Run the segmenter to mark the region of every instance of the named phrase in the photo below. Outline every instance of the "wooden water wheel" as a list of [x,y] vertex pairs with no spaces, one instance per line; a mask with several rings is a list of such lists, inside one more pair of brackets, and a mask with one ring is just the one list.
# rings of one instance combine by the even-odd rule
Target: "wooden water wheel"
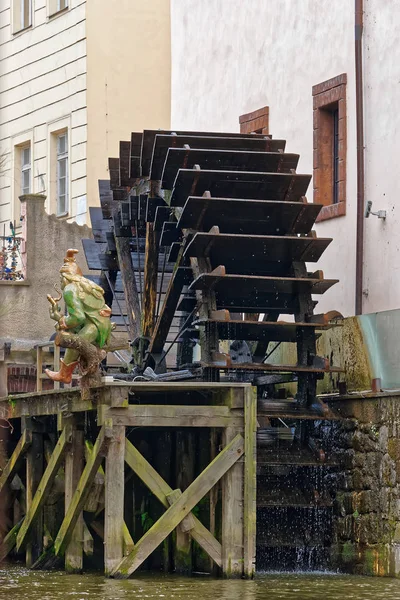
[[[311,176],[296,173],[299,155],[285,152],[285,141],[261,134],[233,134],[146,130],[142,133],[132,133],[130,142],[120,142],[120,157],[109,159],[110,181],[100,181],[101,208],[90,208],[94,240],[83,240],[88,266],[103,271],[99,282],[106,288],[119,328],[125,325],[132,341],[136,377],[150,367],[160,377],[176,378],[189,377],[212,381],[226,378],[250,381],[268,391],[263,395],[273,398],[283,392],[273,391],[284,382],[297,382],[297,406],[310,406],[315,400],[317,379],[338,370],[316,354],[317,333],[331,326],[330,315],[313,314],[317,302],[312,298],[327,291],[337,281],[325,279],[321,270],[309,271],[307,265],[316,263],[332,239],[318,238],[312,228],[322,206],[307,202],[305,196]],[[292,342],[297,348],[297,359],[291,364],[276,363],[274,352],[282,342]]]

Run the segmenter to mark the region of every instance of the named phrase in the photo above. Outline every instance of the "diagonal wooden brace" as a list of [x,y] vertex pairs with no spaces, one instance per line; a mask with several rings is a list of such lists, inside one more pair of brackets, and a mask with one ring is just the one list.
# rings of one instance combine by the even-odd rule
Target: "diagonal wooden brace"
[[115,578],[128,578],[190,512],[194,507],[210,490],[216,483],[236,462],[244,454],[244,441],[242,435],[237,435],[193,482],[174,503],[144,535],[139,541],[132,552],[124,558],[112,574]]
[[62,555],[69,543],[73,531],[87,498],[99,467],[105,455],[110,438],[110,433],[105,424],[100,430],[91,455],[86,464],[61,526],[56,538],[54,546],[56,555]]
[[[127,438],[125,441],[125,461],[148,488],[157,498],[165,508],[169,507],[168,495],[174,492],[172,489],[157,472],[152,466],[131,443]],[[218,567],[222,567],[222,548],[220,543],[199,520],[193,515],[195,526],[191,531],[191,536],[203,549],[217,565]]]
[[17,550],[19,550],[26,540],[35,521],[50,492],[54,481],[64,456],[67,445],[71,442],[72,428],[68,424],[63,430],[51,456],[28,511],[17,536],[16,543]]
[[0,480],[0,493],[7,482],[7,481],[11,480],[18,469],[21,460],[26,451],[29,447],[32,441],[32,430],[25,429],[22,434],[20,440],[19,440],[15,449],[5,467],[1,475]]

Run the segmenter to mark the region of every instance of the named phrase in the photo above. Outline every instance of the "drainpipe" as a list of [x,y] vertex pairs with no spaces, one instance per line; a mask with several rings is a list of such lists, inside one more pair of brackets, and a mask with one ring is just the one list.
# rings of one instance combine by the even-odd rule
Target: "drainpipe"
[[356,127],[357,149],[357,216],[356,239],[356,276],[355,299],[355,315],[362,314],[363,274],[364,221],[364,190],[365,182],[364,159],[364,122],[363,99],[363,81],[362,58],[363,13],[363,0],[355,0],[355,81],[356,103]]

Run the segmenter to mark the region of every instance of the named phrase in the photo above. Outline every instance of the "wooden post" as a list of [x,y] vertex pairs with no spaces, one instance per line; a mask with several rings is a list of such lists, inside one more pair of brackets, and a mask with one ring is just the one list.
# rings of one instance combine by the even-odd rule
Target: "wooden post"
[[37,370],[36,377],[36,387],[37,391],[42,391],[42,378],[41,378],[43,367],[43,363],[42,356],[43,350],[41,346],[37,346],[36,350],[37,358],[37,362],[36,366]]
[[[35,494],[43,474],[44,449],[42,427],[30,418],[27,418],[24,426],[32,431],[32,441],[27,453],[26,468],[26,515],[30,508]],[[26,566],[30,567],[38,558],[42,552],[43,548],[43,511],[41,507],[31,531],[31,536],[32,542],[29,542],[26,547]]]
[[[84,460],[84,431],[76,417],[72,417],[72,442],[69,450],[66,455],[65,468],[65,513],[66,515],[69,507],[76,489],[83,470]],[[65,553],[65,570],[69,573],[80,573],[83,568],[83,552],[84,530],[83,515],[81,513],[78,519]]]
[[158,250],[156,236],[154,229],[154,223],[147,222],[146,225],[146,237],[145,254],[144,277],[143,302],[142,319],[142,333],[144,337],[151,338],[154,329],[157,294],[158,262]]
[[100,430],[91,455],[88,460],[83,471],[59,531],[54,544],[55,554],[59,556],[63,554],[71,539],[72,534],[86,500],[91,490],[91,487],[99,467],[104,457],[109,440],[109,432],[104,425]]
[[[19,550],[23,545],[29,534],[33,529],[36,522],[39,518],[43,519],[43,515],[42,510],[45,502],[50,492],[62,460],[63,460],[67,445],[71,439],[71,430],[69,426],[66,426],[63,431],[54,449],[42,478],[39,483],[26,515],[23,523],[17,537],[17,549]],[[37,543],[33,537],[32,544]]]
[[[194,458],[193,454],[194,446],[194,436],[192,432],[188,431],[176,431],[176,445],[175,449],[176,455],[176,480],[177,488],[184,491],[194,479]],[[190,574],[192,570],[192,546],[190,533],[185,531],[180,526],[176,530],[176,538],[174,558],[176,572],[182,574]]]
[[105,575],[108,577],[121,561],[124,555],[124,473],[125,451],[125,426],[113,426],[113,435],[109,445],[106,460],[105,497],[105,517],[104,540],[104,553]]
[[[129,326],[129,334],[132,341],[140,335],[140,330],[141,312],[139,296],[137,288],[134,269],[132,261],[130,246],[130,238],[124,237],[119,237],[115,236],[115,241],[122,282],[125,296],[127,311]],[[141,277],[140,271],[138,276]]]
[[[235,463],[228,472],[224,475],[221,482],[222,488],[222,571],[224,576],[230,578],[241,577],[243,572],[243,475],[244,467],[243,458]],[[237,436],[237,431],[231,427],[223,429],[222,437],[224,446],[226,446]]]
[[[54,352],[54,356],[53,354],[54,360],[54,372],[58,372],[60,368],[60,346],[59,346],[55,344],[53,346]],[[54,383],[54,389],[60,389],[60,382],[56,381]]]
[[179,497],[150,529],[143,536],[129,556],[125,557],[114,571],[113,576],[117,578],[128,578],[159,545],[181,522],[190,512],[202,497],[206,495],[213,486],[241,457],[244,451],[244,440],[241,435],[237,435],[193,482]]
[[256,443],[257,417],[257,388],[251,387],[243,390],[244,396],[244,437],[245,441],[244,490],[244,576],[248,578],[253,578],[255,571],[256,537]]

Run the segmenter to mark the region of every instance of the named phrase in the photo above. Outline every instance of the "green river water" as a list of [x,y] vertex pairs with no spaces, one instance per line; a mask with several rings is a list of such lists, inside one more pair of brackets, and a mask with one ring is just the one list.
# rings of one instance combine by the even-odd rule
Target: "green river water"
[[400,580],[393,579],[347,576],[332,574],[259,574],[254,581],[236,580],[218,580],[207,577],[186,578],[147,573],[130,580],[111,580],[95,574],[67,575],[61,572],[33,572],[21,567],[3,566],[0,570],[0,598],[10,600],[140,600],[144,599],[205,600],[287,600],[291,599],[302,600],[316,599],[331,600],[400,600]]

